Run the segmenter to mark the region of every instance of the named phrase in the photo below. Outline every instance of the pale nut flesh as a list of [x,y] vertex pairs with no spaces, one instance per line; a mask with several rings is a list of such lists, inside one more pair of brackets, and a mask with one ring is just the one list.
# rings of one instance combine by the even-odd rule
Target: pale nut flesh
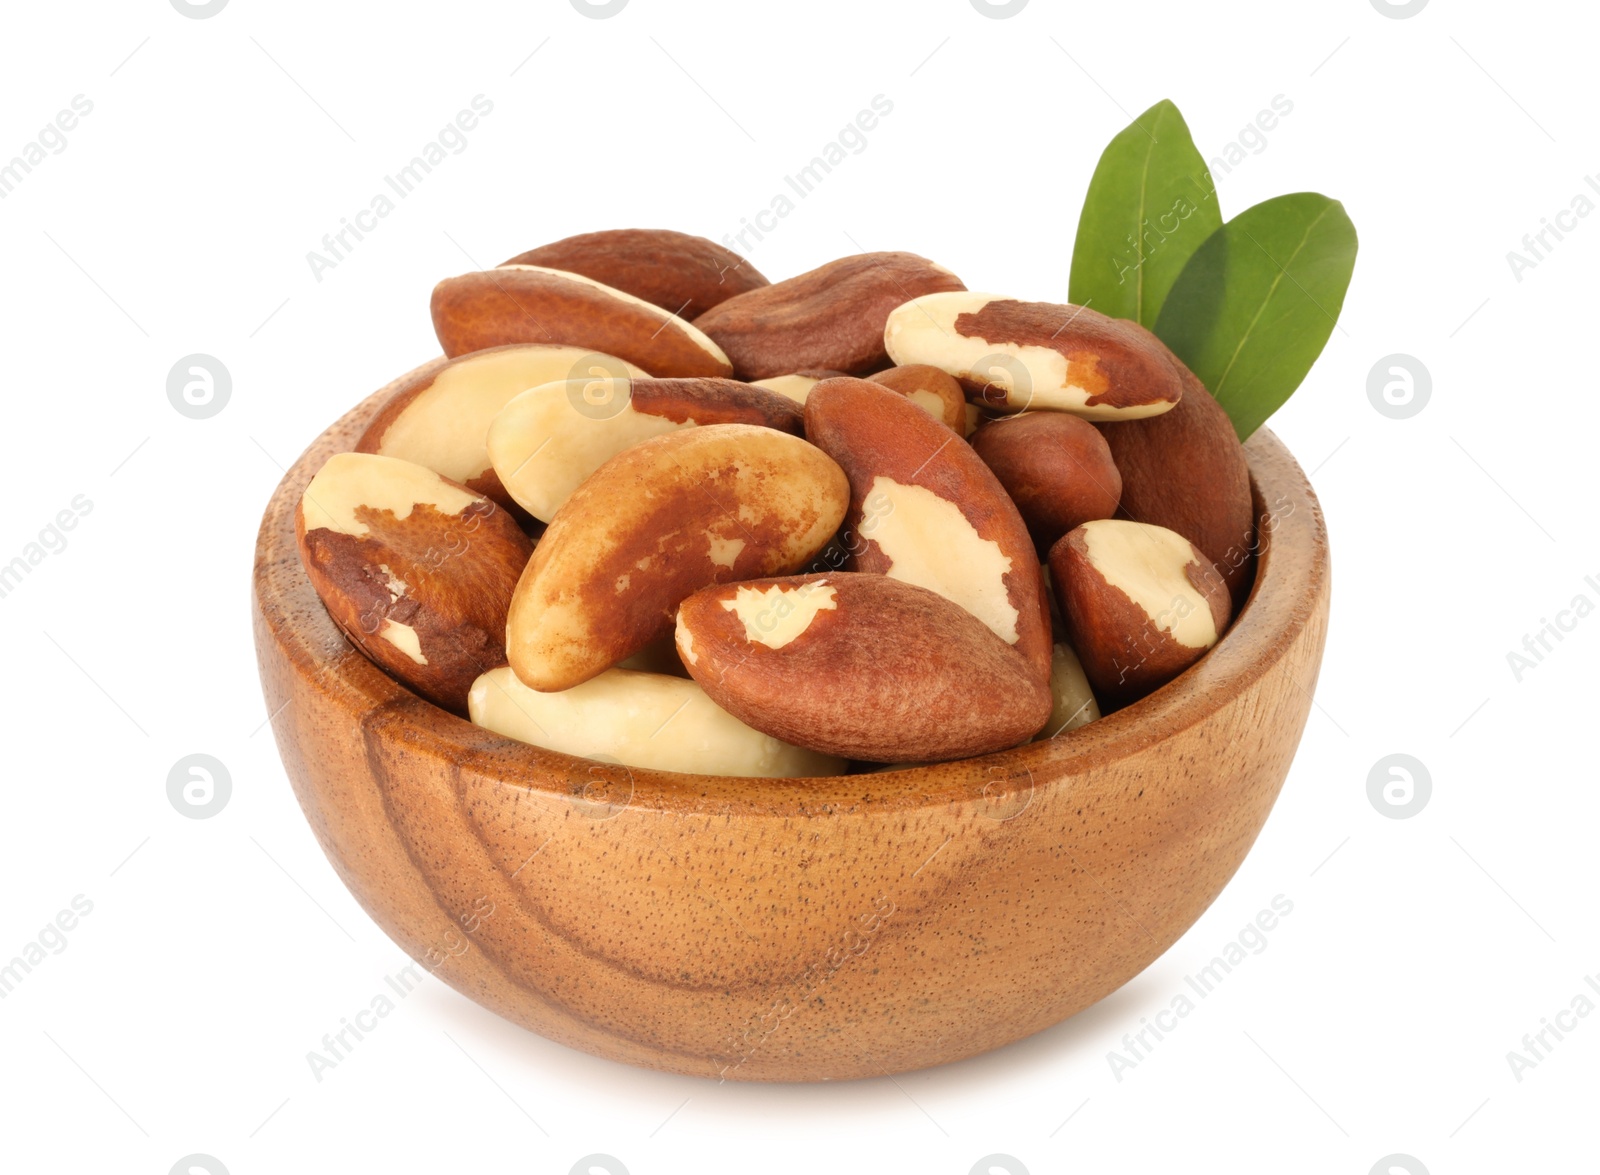
[[1050,717],[1035,737],[1037,741],[1068,733],[1101,718],[1102,714],[1080,660],[1071,646],[1059,641],[1054,646],[1050,684],[1052,707]]
[[946,372],[977,392],[986,406],[1002,411],[1041,410],[1067,411],[1091,420],[1120,420],[1153,416],[1169,410],[1182,396],[1181,383],[1158,339],[1138,324],[1072,305],[1020,301],[988,293],[961,291],[924,294],[897,307],[887,318],[884,333],[885,348],[897,364],[929,364]]
[[905,396],[919,407],[963,437],[969,435],[969,409],[962,386],[954,377],[929,364],[914,364],[886,369],[868,377],[873,382],[889,388]]
[[806,403],[807,438],[838,462],[851,482],[851,506],[842,540],[853,570],[884,574],[929,589],[964,607],[1007,643],[1018,646],[1042,683],[1048,681],[1051,653],[1050,623],[1037,552],[1019,513],[992,472],[961,438],[905,397],[868,380],[842,378],[819,383]]
[[560,753],[610,761],[634,768],[729,776],[808,777],[841,775],[847,766],[842,759],[791,745],[751,728],[716,705],[696,683],[686,678],[615,668],[567,690],[541,693],[524,685],[507,666],[479,676],[467,697],[471,721],[496,733]]
[[355,451],[375,453],[414,462],[507,505],[512,500],[494,473],[484,439],[492,420],[510,400],[531,387],[570,377],[645,377],[648,372],[613,356],[569,345],[517,344],[464,354],[398,389],[357,442]]
[[568,689],[609,668],[671,630],[678,603],[709,584],[795,572],[819,553],[838,529],[849,503],[849,483],[837,465],[819,450],[796,437],[774,429],[742,424],[715,424],[667,433],[623,450],[586,478],[556,513],[516,587],[507,624],[507,655],[520,680],[536,690]]
[[783,395],[799,404],[803,405],[812,388],[823,379],[838,377],[846,373],[825,369],[814,369],[805,371],[752,380],[753,385],[771,390]]
[[1087,522],[1058,540],[1049,555],[1051,578],[1064,619],[1068,638],[1098,699],[1114,708],[1130,703],[1171,680],[1195,662],[1219,640],[1233,614],[1227,587],[1208,559],[1191,542],[1175,532],[1153,525],[1115,519]]
[[527,389],[507,403],[488,425],[486,445],[497,479],[515,501],[537,519],[548,522],[577,487],[604,462],[630,446],[679,429],[714,423],[744,423],[799,434],[803,428],[801,412],[788,399],[762,388],[725,379],[615,379],[603,378],[558,381]]

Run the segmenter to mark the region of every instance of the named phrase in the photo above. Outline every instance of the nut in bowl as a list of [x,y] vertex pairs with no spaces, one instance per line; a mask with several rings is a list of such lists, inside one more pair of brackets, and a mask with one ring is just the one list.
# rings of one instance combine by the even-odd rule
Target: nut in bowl
[[[1221,399],[1148,329],[1129,319],[1089,321],[1064,341],[1032,336],[1070,307],[967,295],[950,271],[908,254],[866,254],[772,286],[752,270],[725,299],[708,279],[716,248],[683,235],[629,229],[543,246],[528,263],[451,285],[440,321],[451,377],[438,360],[365,399],[312,444],[272,495],[257,538],[254,623],[262,681],[284,765],[328,859],[377,924],[437,976],[493,1011],[553,1040],[618,1061],[722,1080],[836,1080],[916,1069],[981,1053],[1041,1030],[1108,995],[1166,950],[1217,896],[1255,840],[1283,783],[1306,719],[1326,632],[1330,575],[1322,514],[1302,472],[1274,436],[1186,425],[1108,444],[1098,430],[1138,428],[1194,397],[1207,421]],[[1056,392],[1021,406],[984,384],[967,346],[903,345],[918,297],[976,306],[955,316],[964,336],[995,323]],[[600,347],[633,369],[605,375],[607,412],[584,412],[570,380],[508,387],[508,363],[544,363],[534,346]],[[389,457],[370,439],[424,386],[433,420],[474,413],[449,450],[455,475],[481,475],[482,493],[429,466],[427,443]],[[1205,507],[1141,519],[1128,506],[1128,485],[1161,467],[1166,445]],[[532,341],[495,303],[507,281],[539,298],[544,322],[571,325],[571,337]],[[660,258],[698,258],[682,285],[709,306],[704,333],[648,300],[679,288]],[[914,269],[927,283],[898,304],[881,290],[880,267]],[[980,409],[1028,414],[972,430],[958,393]],[[733,369],[684,370],[724,346]],[[632,273],[628,250],[661,246]],[[555,258],[605,276],[563,276]],[[469,924],[468,950],[440,953]]]

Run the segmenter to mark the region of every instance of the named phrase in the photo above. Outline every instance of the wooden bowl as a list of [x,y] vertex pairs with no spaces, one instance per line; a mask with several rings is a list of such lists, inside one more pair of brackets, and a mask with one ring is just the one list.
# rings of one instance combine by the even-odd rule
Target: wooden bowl
[[553,1040],[618,1061],[700,1076],[769,1081],[846,1079],[915,1069],[982,1053],[1044,1029],[1110,994],[1166,951],[1214,900],[1253,844],[1283,783],[1307,718],[1326,633],[1330,583],[1324,518],[1304,475],[1280,441],[1263,431],[1247,445],[1259,517],[1270,514],[1252,596],[1225,637],[1201,662],[1152,696],[1067,736],[976,759],[902,771],[808,780],[721,778],[606,766],[518,743],[469,724],[417,698],[359,654],[333,625],[302,570],[294,544],[294,511],[305,484],[330,454],[351,448],[394,384],[347,414],[307,450],[275,490],[260,527],[253,578],[255,639],[264,691],[285,769],[326,855],[364,909],[413,959],[483,1006]]

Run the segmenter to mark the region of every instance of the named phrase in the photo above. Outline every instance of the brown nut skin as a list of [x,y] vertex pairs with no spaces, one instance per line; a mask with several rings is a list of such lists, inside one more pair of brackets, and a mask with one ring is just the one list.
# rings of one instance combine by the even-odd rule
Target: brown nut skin
[[1181,535],[1166,529],[1123,520],[1097,520],[1074,529],[1058,541],[1049,552],[1050,576],[1064,620],[1067,636],[1099,701],[1107,710],[1126,706],[1165,684],[1202,657],[1223,634],[1233,614],[1226,585],[1205,556]]
[[582,482],[556,513],[516,587],[506,625],[508,659],[517,677],[532,689],[550,692],[581,684],[671,632],[677,607],[685,597],[710,584],[796,572],[822,549],[838,529],[849,503],[849,485],[838,465],[805,441],[775,429],[743,424],[713,424],[669,432],[621,451]]
[[770,284],[746,259],[707,238],[665,229],[618,229],[578,234],[522,253],[502,264],[540,266],[580,274],[635,296],[689,321],[729,298]]
[[630,403],[634,411],[667,419],[677,423],[738,423],[763,426],[799,436],[804,432],[803,409],[791,399],[770,389],[736,380],[716,378],[679,379],[635,379],[630,384]]
[[1181,382],[1167,361],[1168,352],[1153,333],[1134,322],[1109,317],[1087,307],[1018,300],[980,292],[944,292],[913,298],[892,311],[885,323],[885,347],[898,364],[928,363],[958,378],[980,403],[995,411],[1058,410],[1097,420],[1140,418],[1167,412],[1182,396]]
[[789,743],[850,758],[877,762],[928,761],[963,758],[1004,749],[1028,740],[1050,716],[1052,694],[1023,657],[966,610],[932,591],[881,575],[838,573],[765,579],[706,588],[682,601],[675,630],[680,658],[712,700],[746,724]]
[[1078,417],[1058,412],[1030,412],[982,423],[971,437],[972,447],[990,467],[1017,506],[1039,548],[1047,550],[1061,536],[1086,521],[1114,517],[1122,491],[1122,478],[1104,438],[1092,424]]
[[966,289],[958,277],[925,258],[906,252],[876,252],[845,257],[798,276],[730,298],[696,319],[694,324],[718,343],[728,355],[740,379],[762,379],[818,367],[853,374],[863,374],[891,366],[882,335],[890,311],[919,294]]
[[589,348],[627,361],[658,377],[730,377],[734,371],[719,347],[686,321],[639,298],[581,276],[553,269],[525,266],[508,266],[446,278],[432,291],[431,312],[436,334],[447,356],[454,357],[470,352],[513,343],[554,343]]
[[[505,664],[503,636],[511,595],[534,546],[508,514],[488,499],[409,462],[370,454],[339,454],[311,481],[296,513],[296,540],[306,574],[335,622],[370,659],[420,695],[457,715],[466,715],[468,692],[477,675]],[[360,484],[363,478],[384,488],[376,494]],[[421,494],[411,489],[431,478]],[[387,495],[386,502],[357,501]]]
[[[968,444],[904,396],[864,379],[840,378],[819,382],[805,402],[806,437],[840,464],[850,481],[850,508],[841,542],[850,555],[850,569],[910,579],[962,603],[1023,654],[1040,682],[1048,682],[1052,652],[1049,612],[1039,560],[1022,518],[994,474]],[[940,590],[941,563],[956,580],[979,592]],[[943,529],[934,545],[925,536],[928,527]]]
[[959,435],[967,436],[968,408],[963,387],[955,378],[931,365],[914,364],[889,368],[870,376],[870,380],[908,397]]
[[1098,425],[1123,479],[1118,516],[1169,528],[1189,539],[1212,561],[1228,585],[1235,609],[1242,607],[1253,581],[1255,544],[1252,494],[1244,449],[1227,414],[1187,366],[1167,352],[1185,387],[1182,399],[1172,410],[1157,417]]

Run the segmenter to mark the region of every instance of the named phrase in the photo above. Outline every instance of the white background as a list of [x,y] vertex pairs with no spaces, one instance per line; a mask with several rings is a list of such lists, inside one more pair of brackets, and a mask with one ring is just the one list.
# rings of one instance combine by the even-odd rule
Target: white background
[[[1516,280],[1505,255],[1580,192],[1595,168],[1588,6],[1433,3],[1410,20],[1381,16],[1370,3],[1031,4],[1008,20],[983,16],[966,0],[770,5],[634,0],[613,19],[593,20],[562,0],[439,5],[236,0],[210,20],[182,16],[165,0],[6,6],[0,160],[19,150],[80,93],[94,110],[0,205],[7,363],[2,563],[81,494],[93,509],[1,604],[9,769],[0,839],[0,962],[21,950],[80,893],[94,908],[0,1004],[0,1165],[9,1170],[166,1173],[182,1155],[210,1154],[230,1173],[483,1169],[567,1173],[580,1156],[602,1152],[631,1173],[905,1171],[962,1175],[996,1152],[1015,1169],[1366,1172],[1395,1152],[1439,1173],[1523,1170],[1544,1159],[1593,1171],[1600,1014],[1587,1018],[1518,1082],[1506,1058],[1600,973],[1594,866],[1597,618],[1584,619],[1519,683],[1506,655],[1600,576],[1594,521],[1596,216]],[[974,287],[1063,301],[1078,206],[1101,147],[1134,113],[1171,96],[1212,158],[1281,93],[1294,109],[1218,186],[1226,216],[1278,193],[1312,188],[1344,200],[1362,245],[1341,326],[1295,400],[1271,422],[1315,478],[1334,540],[1334,620],[1316,707],[1281,799],[1251,857],[1209,912],[1164,958],[1098,1007],[1012,1048],[942,1069],[838,1086],[723,1086],[598,1061],[523,1033],[430,979],[319,1083],[305,1057],[407,962],[337,882],[295,804],[266,724],[249,635],[248,579],[257,520],[283,466],[351,403],[434,353],[426,301],[433,282],[577,231],[644,224],[724,237],[759,209],[878,93],[894,111],[751,255],[774,280],[856,250],[909,249],[940,260]],[[1268,943],[1120,1082],[1106,1058],[1279,893],[1294,903]],[[305,257],[480,93],[494,113],[346,258],[316,281]],[[185,419],[166,400],[168,369],[194,351],[217,356],[233,375],[232,400],[211,420]],[[226,763],[234,794],[219,816],[188,820],[167,801],[168,768],[195,751]],[[1368,769],[1394,751],[1427,764],[1433,798],[1414,818],[1388,819],[1367,798]],[[1409,420],[1387,419],[1367,400],[1368,371],[1397,351],[1427,366],[1433,398]]]

